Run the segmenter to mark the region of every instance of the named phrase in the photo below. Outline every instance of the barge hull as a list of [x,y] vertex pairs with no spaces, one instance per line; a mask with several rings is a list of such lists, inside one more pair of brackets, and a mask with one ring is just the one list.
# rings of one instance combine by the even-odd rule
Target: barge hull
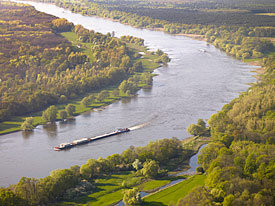
[[76,146],[80,145],[87,144],[96,140],[102,139],[108,137],[117,135],[123,133],[129,132],[131,130],[127,128],[123,129],[119,129],[116,131],[102,135],[96,136],[97,137],[87,138],[86,142],[85,140],[81,141],[79,140],[75,140],[71,143],[70,144],[65,146],[66,147],[54,147],[55,152],[56,151],[59,151],[69,149]]

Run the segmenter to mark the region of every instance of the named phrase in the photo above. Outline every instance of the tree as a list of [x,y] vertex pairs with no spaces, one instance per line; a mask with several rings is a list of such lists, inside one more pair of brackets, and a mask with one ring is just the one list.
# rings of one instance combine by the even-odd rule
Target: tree
[[8,189],[0,188],[0,205],[3,206],[16,206],[25,205],[23,200],[21,199],[10,190]]
[[251,155],[250,153],[246,159],[244,167],[244,170],[245,174],[249,175],[252,174],[253,174],[253,173],[257,168],[255,158],[256,160],[254,153],[251,153]]
[[64,18],[62,18],[58,19],[60,18],[56,19],[52,21],[53,27],[56,31],[60,32],[64,32],[71,31],[73,27],[73,23],[69,22]]
[[191,190],[191,192],[183,198],[184,199],[179,200],[178,206],[196,206],[194,205],[203,206],[210,206],[215,205],[211,202],[213,202],[213,198],[212,197],[207,191],[204,187],[200,186],[197,187]]
[[198,119],[197,124],[197,125],[202,127],[204,130],[206,126],[206,124],[202,119]]
[[192,124],[188,126],[186,130],[189,134],[196,136],[202,133],[202,128],[201,127],[194,124]]
[[94,159],[90,159],[85,163],[87,164],[83,164],[80,168],[80,174],[86,179],[87,179],[100,175],[100,170],[99,172],[100,166],[100,165],[98,161]]
[[19,182],[15,185],[14,189],[14,193],[18,196],[24,200],[28,202],[28,205],[35,205],[36,202],[37,204],[38,196],[37,198],[36,187],[37,179],[33,178],[30,178],[22,177]]
[[140,194],[138,190],[138,188],[134,188],[132,189],[124,190],[124,192],[123,201],[126,206],[137,205],[141,205],[142,203],[141,195]]
[[71,104],[68,104],[65,109],[67,113],[68,116],[72,116],[74,114],[75,110],[75,106]]
[[42,114],[42,117],[45,121],[50,122],[54,122],[56,120],[57,114],[57,108],[53,105],[51,106],[45,110]]
[[201,167],[197,167],[196,170],[196,172],[202,174],[204,173],[204,171],[203,167],[199,166]]
[[109,97],[109,92],[106,90],[104,90],[100,92],[97,96],[97,100],[100,101],[100,102]]
[[160,56],[164,54],[165,53],[161,50],[159,48],[156,52],[157,55]]
[[139,159],[135,159],[135,160],[132,164],[133,168],[137,170],[141,169],[142,168],[142,164]]
[[223,206],[231,206],[234,199],[235,199],[234,195],[230,194],[229,195],[225,197],[223,202]]
[[59,114],[60,118],[64,121],[67,117],[67,112],[64,110],[60,111]]
[[120,90],[116,89],[112,91],[112,95],[115,97],[119,96],[119,91]]
[[153,79],[152,75],[150,73],[146,72],[147,73],[143,73],[140,78],[142,83],[146,84],[147,85],[152,85]]
[[95,99],[94,94],[93,96],[92,94],[88,96],[89,103],[91,104],[96,98]]
[[90,102],[88,97],[84,97],[81,101],[81,105],[85,106],[83,107],[88,107],[88,106]]
[[167,63],[170,62],[170,59],[166,53],[161,55],[161,60],[163,63]]
[[134,63],[131,69],[131,72],[142,72],[143,70],[143,66],[141,61],[138,61]]
[[127,82],[125,79],[124,81],[122,81],[119,87],[119,90],[123,92],[124,93],[126,93],[128,87]]
[[60,103],[64,103],[68,100],[66,96],[65,95],[61,95],[58,101]]
[[34,129],[33,122],[34,121],[33,117],[28,117],[28,119],[27,117],[21,126],[21,129],[25,131],[30,131]]
[[160,169],[158,163],[154,160],[147,160],[143,165],[143,169],[141,171],[144,176],[148,178],[153,178],[157,177]]
[[198,119],[197,124],[198,125],[193,124],[189,125],[186,130],[188,133],[195,136],[204,134],[206,130],[206,124],[202,119]]
[[63,198],[65,193],[67,189],[73,188],[78,184],[80,180],[80,176],[79,175],[75,175],[75,171],[73,171],[70,169],[58,169],[50,172],[50,177],[54,184],[53,186],[54,186],[53,194],[57,200],[59,200]]
[[129,94],[134,94],[136,92],[137,88],[137,84],[131,81],[128,81],[124,80],[120,85],[119,87],[120,91],[121,91],[126,94],[127,92],[128,90],[129,92]]

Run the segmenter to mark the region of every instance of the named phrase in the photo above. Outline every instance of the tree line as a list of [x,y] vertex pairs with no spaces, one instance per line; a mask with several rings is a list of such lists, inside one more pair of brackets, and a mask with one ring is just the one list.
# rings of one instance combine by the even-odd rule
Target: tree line
[[90,159],[84,164],[80,166],[73,166],[68,169],[60,169],[52,171],[49,176],[40,179],[32,178],[22,177],[18,183],[7,188],[0,188],[0,205],[50,205],[53,203],[74,198],[81,194],[72,193],[72,190],[85,182],[94,185],[97,178],[103,177],[104,175],[122,171],[136,171],[136,175],[143,176],[146,178],[155,178],[159,176],[168,174],[166,169],[171,169],[171,161],[175,163],[172,167],[176,168],[180,162],[186,161],[192,155],[192,151],[183,149],[181,141],[176,138],[159,140],[154,142],[150,142],[146,147],[131,147],[120,154],[114,154],[106,158]]
[[[41,12],[36,11],[33,7],[15,3],[1,2],[0,7],[1,32],[0,41],[1,46],[0,51],[0,99],[0,121],[5,121],[16,115],[21,115],[42,110],[51,105],[65,102],[87,92],[91,92],[122,81],[130,74],[144,70],[140,62],[132,63],[140,57],[137,55],[132,55],[127,47],[125,42],[117,38],[111,37],[111,34],[104,35],[84,28],[80,25],[74,25],[65,19],[59,19]],[[81,48],[73,47],[67,39],[60,35],[60,32],[67,32],[70,31],[75,32],[79,40],[86,43],[91,43],[92,59],[82,52]],[[132,37],[126,37],[138,44],[142,44],[143,40]]]
[[[141,13],[137,12],[139,4],[135,4],[131,10],[124,11],[120,11],[116,3],[112,4],[97,3],[93,2],[71,3],[60,0],[54,1],[57,6],[69,9],[74,12],[83,14],[84,15],[94,15],[106,18],[111,18],[125,24],[129,24],[135,27],[142,28],[157,29],[161,29],[168,33],[175,34],[183,33],[184,34],[191,34],[204,35],[208,42],[212,43],[217,47],[222,49],[228,54],[240,59],[260,58],[271,52],[275,51],[275,47],[271,41],[267,39],[260,39],[263,37],[275,37],[275,29],[273,24],[267,24],[264,22],[274,22],[275,16],[264,16],[267,19],[262,19],[263,16],[252,14],[249,16],[242,12],[240,17],[238,12],[205,12],[208,16],[212,13],[219,16],[211,17],[209,23],[204,22],[207,18],[200,16],[201,11],[188,10],[189,12],[184,18],[178,17],[177,14],[181,15],[185,13],[185,9],[175,9],[167,8],[172,12],[168,15],[162,11],[162,8],[150,8],[148,12],[144,13],[147,9],[141,8]],[[180,21],[181,20],[189,19],[196,20],[196,22],[189,22],[185,23]],[[224,22],[220,24],[215,24],[215,19]],[[228,21],[231,23],[225,23],[224,18]],[[268,2],[262,2],[265,6]],[[194,16],[190,15],[190,13],[194,12]],[[163,15],[168,19],[162,19]],[[239,22],[234,22],[234,18]],[[190,6],[188,3],[188,5],[184,4],[184,6]],[[214,7],[214,10],[220,8]],[[251,23],[242,23],[247,21]],[[230,14],[233,16],[229,18]],[[158,14],[157,16],[153,14]]]
[[275,112],[275,89],[274,85],[275,65],[275,56],[263,59],[265,71],[261,81],[253,86],[246,92],[242,94],[231,102],[223,107],[221,111],[216,114],[212,115],[208,122],[211,130],[212,141],[204,148],[199,156],[199,161],[202,165],[203,169],[208,173],[205,186],[199,187],[195,189],[188,195],[181,200],[177,205],[224,205],[228,206],[259,205],[274,205],[275,197],[274,193],[275,187]]

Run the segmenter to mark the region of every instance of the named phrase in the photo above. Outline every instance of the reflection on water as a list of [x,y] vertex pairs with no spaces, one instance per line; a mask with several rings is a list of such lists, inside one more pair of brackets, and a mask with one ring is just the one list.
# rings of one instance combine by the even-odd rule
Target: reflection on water
[[56,137],[57,135],[57,129],[58,131],[57,124],[55,123],[51,123],[49,124],[43,125],[43,130],[46,132],[47,136],[53,138],[51,137]]
[[[83,114],[68,122],[59,122],[55,124],[37,127],[30,136],[25,136],[20,132],[1,136],[0,154],[1,158],[0,185],[15,183],[23,176],[40,178],[49,175],[50,171],[59,168],[68,168],[73,165],[82,165],[90,158],[104,157],[116,153],[120,153],[131,145],[138,146],[144,146],[150,141],[166,138],[177,137],[181,139],[187,138],[186,127],[192,123],[196,123],[198,118],[207,119],[224,105],[237,96],[239,92],[244,91],[249,87],[245,84],[255,81],[250,72],[253,67],[236,60],[212,46],[208,46],[205,42],[190,39],[185,37],[166,34],[162,32],[133,28],[129,26],[95,17],[82,16],[54,6],[41,3],[27,2],[39,10],[62,18],[66,18],[75,24],[80,24],[89,29],[104,33],[115,31],[117,36],[130,35],[145,39],[145,45],[154,50],[160,49],[167,53],[173,59],[166,68],[162,67],[156,70],[152,88],[149,92],[143,89],[138,92],[136,96],[118,101],[100,111],[96,109],[92,112]],[[137,128],[126,134],[105,138],[83,146],[64,151],[56,152],[52,148],[64,142],[68,142],[85,137],[92,137],[113,131],[118,127],[133,127]],[[200,48],[208,51],[204,53],[200,52]]]
[[33,135],[35,133],[32,131],[22,131],[22,135],[24,139],[27,139]]
[[[69,118],[71,119],[67,119],[63,121],[60,121],[58,127],[59,125],[60,129],[64,129],[68,127],[72,128],[73,127],[76,125],[76,119],[74,118]],[[85,114],[84,116],[83,114],[83,117],[87,117],[87,118],[91,115],[89,114],[90,115]]]
[[124,98],[120,101],[123,103],[129,103],[133,100],[131,99],[135,97],[130,98],[132,97],[130,97],[126,98]]
[[91,116],[91,112],[93,111],[87,111],[89,112],[85,112],[81,115],[84,117],[90,118]]

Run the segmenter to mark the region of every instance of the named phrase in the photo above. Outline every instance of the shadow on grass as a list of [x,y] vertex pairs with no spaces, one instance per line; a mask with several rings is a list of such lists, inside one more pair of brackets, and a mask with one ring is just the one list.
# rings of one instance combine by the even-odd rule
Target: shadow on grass
[[181,179],[185,179],[187,176],[188,175],[185,175],[181,176],[168,176],[156,179],[159,180],[168,180],[173,181]]
[[92,197],[88,196],[84,196],[86,197],[80,197],[70,201],[69,203],[66,203],[66,205],[75,205],[75,203],[80,204],[84,204],[89,202],[93,202],[97,201],[97,198]]
[[3,122],[5,123],[1,123],[0,127],[0,131],[5,130],[6,130],[16,127],[20,127],[21,125],[21,123],[11,123],[5,122],[7,123]]
[[164,206],[166,205],[161,202],[152,201],[150,202],[143,202],[143,206]]
[[[96,183],[96,186],[118,186],[116,184],[110,183]],[[98,192],[98,191],[97,190],[97,192]]]
[[109,179],[119,179],[119,177],[115,176],[113,176],[117,174],[113,174],[111,175],[106,175],[99,178],[100,179],[108,180]]

